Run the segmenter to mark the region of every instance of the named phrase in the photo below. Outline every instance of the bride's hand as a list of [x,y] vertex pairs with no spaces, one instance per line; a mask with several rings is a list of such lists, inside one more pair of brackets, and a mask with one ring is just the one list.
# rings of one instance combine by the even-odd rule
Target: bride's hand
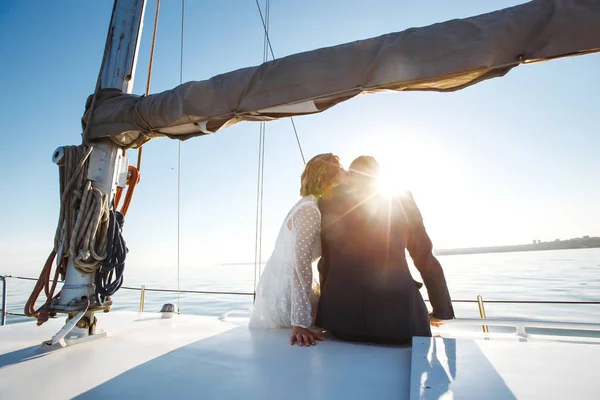
[[314,332],[308,329],[300,327],[294,326],[292,330],[290,341],[290,345],[295,345],[293,344],[297,342],[299,346],[307,346],[316,345],[316,341],[322,341],[324,340],[320,333]]

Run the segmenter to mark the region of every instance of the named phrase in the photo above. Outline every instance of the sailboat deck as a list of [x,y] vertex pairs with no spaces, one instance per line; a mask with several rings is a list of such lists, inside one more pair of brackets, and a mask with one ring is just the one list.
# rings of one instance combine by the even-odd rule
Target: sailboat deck
[[594,378],[600,347],[594,344],[532,342],[523,343],[513,340],[486,340],[435,338],[416,338],[411,346],[381,346],[340,342],[330,338],[312,348],[289,346],[289,330],[250,330],[243,324],[222,321],[213,317],[179,315],[171,319],[161,319],[160,314],[118,311],[99,316],[100,325],[108,332],[108,336],[50,352],[41,350],[40,343],[50,338],[62,325],[62,319],[55,319],[38,328],[33,322],[0,327],[0,399],[23,398],[165,398],[250,399],[257,398],[322,399],[343,398],[399,399],[438,398],[444,394],[461,398],[548,398],[561,397],[593,398],[600,390],[600,381]]
[[373,396],[377,398],[409,398],[410,347],[384,347],[343,343],[331,339],[312,348],[289,346],[289,332],[285,330],[250,330],[246,327],[209,317],[180,315],[170,319],[161,319],[160,314],[120,312],[99,315],[100,322],[109,336],[47,353],[40,352],[40,343],[50,338],[62,325],[63,320],[52,320],[38,329],[33,322],[0,327],[0,398],[69,398],[77,396],[84,398],[203,398],[212,399],[245,398],[275,398],[304,399],[308,396],[320,398],[345,398]]

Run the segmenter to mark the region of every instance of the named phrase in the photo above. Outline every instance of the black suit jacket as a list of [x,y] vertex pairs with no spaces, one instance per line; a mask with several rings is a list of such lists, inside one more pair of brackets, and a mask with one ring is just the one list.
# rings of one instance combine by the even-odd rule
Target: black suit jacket
[[392,198],[385,197],[372,190],[357,190],[342,184],[318,202],[322,217],[322,257],[319,263],[321,294],[318,308],[316,324],[341,336],[352,337],[368,337],[403,340],[416,336],[431,336],[428,312],[422,297],[411,276],[406,259],[407,248],[422,277],[429,295],[435,317],[442,319],[455,318],[442,267],[432,253],[432,244],[425,229],[420,212],[410,193]]

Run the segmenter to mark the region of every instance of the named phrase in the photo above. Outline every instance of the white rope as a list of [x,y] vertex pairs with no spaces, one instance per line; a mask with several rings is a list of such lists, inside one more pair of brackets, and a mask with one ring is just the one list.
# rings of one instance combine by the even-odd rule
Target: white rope
[[92,186],[90,181],[86,179],[87,170],[86,163],[93,147],[79,146],[63,146],[64,155],[60,163],[60,193],[61,201],[59,219],[55,236],[54,249],[57,254],[57,261],[69,255],[74,266],[79,272],[87,274],[94,273],[106,257],[106,250],[109,209],[107,196]]

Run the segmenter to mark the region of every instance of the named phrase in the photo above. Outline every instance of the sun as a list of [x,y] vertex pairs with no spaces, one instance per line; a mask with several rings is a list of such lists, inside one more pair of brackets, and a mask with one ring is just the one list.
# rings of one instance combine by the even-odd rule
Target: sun
[[379,175],[377,179],[377,191],[386,196],[391,197],[399,194],[403,189],[401,186],[397,176],[395,177],[392,172],[389,168],[382,168]]
[[402,194],[405,190],[410,190],[410,186],[414,178],[420,179],[420,176],[415,176],[415,168],[410,164],[413,160],[406,157],[397,157],[387,156],[383,153],[379,159],[380,169],[377,179],[377,188],[378,192],[385,196],[392,197]]
[[418,132],[418,128],[413,130],[418,133],[411,135],[400,135],[389,133],[383,133],[378,137],[382,140],[365,143],[361,142],[355,145],[352,152],[348,151],[346,157],[349,161],[359,155],[371,155],[377,160],[380,166],[380,170],[377,182],[377,191],[383,195],[392,197],[404,194],[407,191],[418,194],[418,198],[435,198],[441,193],[454,190],[457,184],[462,178],[458,168],[460,163],[453,157],[452,147],[444,143],[426,139],[426,132]]

